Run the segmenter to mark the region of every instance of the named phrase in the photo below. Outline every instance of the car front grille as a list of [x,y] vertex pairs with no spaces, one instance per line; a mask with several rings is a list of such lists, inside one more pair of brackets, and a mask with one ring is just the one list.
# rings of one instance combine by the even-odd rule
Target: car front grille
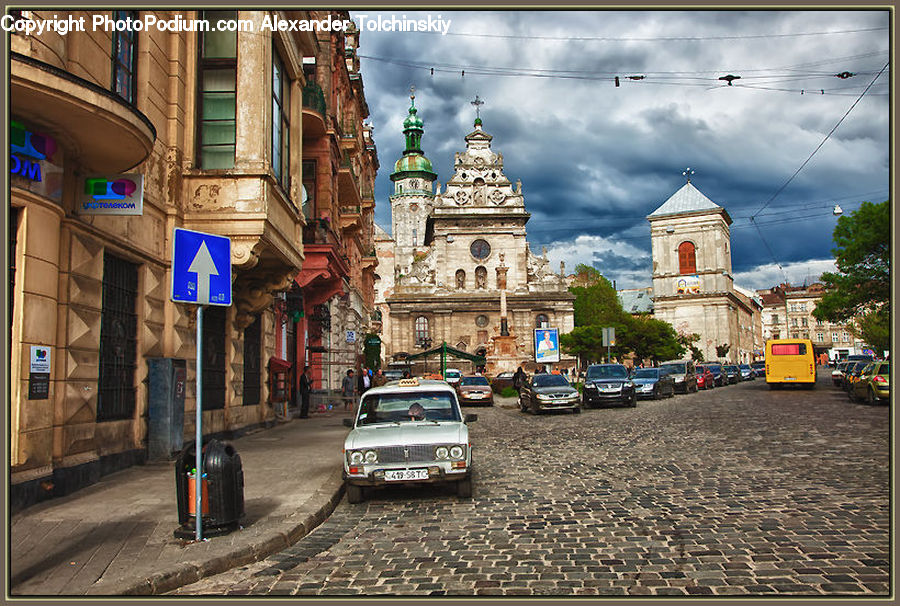
[[403,463],[409,461],[434,461],[434,445],[412,445],[410,446],[398,446],[384,447],[376,449],[379,463]]

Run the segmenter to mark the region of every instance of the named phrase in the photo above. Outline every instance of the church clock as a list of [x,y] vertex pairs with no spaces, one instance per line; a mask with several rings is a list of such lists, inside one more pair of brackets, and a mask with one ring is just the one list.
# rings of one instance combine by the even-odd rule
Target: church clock
[[470,252],[472,256],[479,260],[487,258],[491,251],[491,247],[489,243],[481,238],[472,242],[470,246]]

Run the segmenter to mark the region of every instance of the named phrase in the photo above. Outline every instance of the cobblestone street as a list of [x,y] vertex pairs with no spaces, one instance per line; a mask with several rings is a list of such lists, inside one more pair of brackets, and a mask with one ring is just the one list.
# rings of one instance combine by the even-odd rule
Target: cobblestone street
[[492,409],[466,409],[480,416],[471,427],[476,470],[474,499],[458,499],[449,488],[396,488],[374,492],[360,506],[342,502],[331,517],[307,537],[274,557],[182,587],[175,595],[217,594],[322,595],[360,594],[469,595],[857,595],[889,594],[889,407],[851,403],[821,375],[816,391],[770,391],[762,380],[658,401],[641,401],[636,408],[587,409],[580,415],[529,415],[512,408],[512,400]]

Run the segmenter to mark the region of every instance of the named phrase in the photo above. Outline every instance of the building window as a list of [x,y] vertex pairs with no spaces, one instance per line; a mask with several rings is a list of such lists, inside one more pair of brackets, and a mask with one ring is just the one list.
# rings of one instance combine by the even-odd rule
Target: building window
[[291,81],[285,71],[284,64],[277,50],[273,48],[272,95],[272,164],[276,179],[282,186],[285,192],[289,192],[290,132],[290,93]]
[[791,325],[792,327],[796,327],[798,326],[798,322],[796,318],[792,318],[791,321]]
[[99,385],[97,405],[97,422],[134,418],[136,395],[134,380],[136,364],[137,321],[136,310],[138,283],[137,266],[107,253],[103,257],[102,299],[99,362]]
[[848,333],[847,332],[843,332],[842,335],[842,341],[845,342],[850,342],[850,337]]
[[772,323],[777,324],[779,321],[779,317],[777,314],[773,314],[771,318]]
[[780,339],[780,332],[774,332],[772,336],[773,339]]
[[260,401],[261,373],[261,319],[258,315],[251,324],[244,329],[243,352],[243,405],[257,405]]
[[[130,103],[135,103],[136,77],[137,34],[135,30],[123,27],[122,31],[113,31],[112,44],[112,91]],[[138,11],[133,11],[118,10],[113,12],[115,22],[124,22],[129,18],[134,21],[138,20]]]
[[[201,33],[199,39],[199,101],[198,165],[204,169],[226,169],[234,167],[236,140],[236,102],[237,32],[211,31]],[[202,11],[200,18],[212,23],[222,20],[236,20],[238,11]]]
[[226,383],[226,307],[208,306],[203,311],[202,375],[202,405],[204,410],[223,409],[225,405]]
[[816,334],[816,338],[817,342],[824,342],[824,333],[820,332],[819,332],[817,333]]
[[12,341],[13,311],[13,305],[15,297],[15,285],[17,250],[17,234],[18,228],[19,208],[11,206],[9,208],[8,240],[9,244],[8,252],[9,276],[9,296],[8,300],[9,328],[9,336],[10,350]]
[[806,303],[799,303],[798,305],[799,311],[806,311]]
[[456,287],[461,290],[465,288],[466,274],[464,270],[461,269],[457,270],[455,275],[456,279]]
[[549,328],[549,319],[547,315],[543,314],[537,314],[535,321],[535,328]]
[[415,337],[417,346],[420,346],[429,339],[429,327],[427,318],[423,316],[418,316],[415,321]]
[[417,239],[417,229],[413,227],[412,234],[412,242],[413,246],[418,246]]
[[833,332],[832,335],[832,341],[835,343],[839,342],[839,335],[837,332]]
[[695,247],[693,243],[686,241],[680,244],[678,248],[679,266],[679,272],[683,275],[696,273]]
[[801,325],[805,327],[808,326],[808,320],[805,316],[804,318],[801,318]]
[[487,276],[487,272],[486,268],[482,266],[478,266],[475,270],[475,285],[476,289],[486,289]]

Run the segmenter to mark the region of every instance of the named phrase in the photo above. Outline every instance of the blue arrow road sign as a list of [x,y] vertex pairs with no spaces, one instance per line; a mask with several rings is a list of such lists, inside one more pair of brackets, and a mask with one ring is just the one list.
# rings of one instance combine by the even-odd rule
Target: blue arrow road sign
[[183,229],[175,227],[173,244],[172,301],[206,305],[231,306],[232,301],[231,239],[227,237]]

